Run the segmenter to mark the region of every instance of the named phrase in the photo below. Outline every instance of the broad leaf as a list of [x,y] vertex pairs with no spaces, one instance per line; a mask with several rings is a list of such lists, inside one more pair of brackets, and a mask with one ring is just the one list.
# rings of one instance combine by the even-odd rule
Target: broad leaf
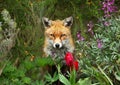
[[82,80],[82,79],[79,80],[76,85],[91,85],[91,80],[89,78],[85,78],[85,79]]
[[67,78],[64,78],[66,77],[61,74],[59,74],[59,78],[60,82],[61,82],[65,85],[71,85]]

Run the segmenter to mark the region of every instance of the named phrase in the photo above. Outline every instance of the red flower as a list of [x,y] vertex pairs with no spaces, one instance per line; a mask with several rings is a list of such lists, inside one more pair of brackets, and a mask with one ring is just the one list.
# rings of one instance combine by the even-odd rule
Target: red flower
[[73,65],[74,60],[73,55],[69,52],[67,52],[65,56],[66,65],[70,67],[74,66]]
[[72,70],[73,68],[77,71],[79,66],[78,63],[78,61],[75,61],[73,56],[72,53],[68,52],[67,52],[65,56],[66,65],[70,67]]
[[77,72],[79,66],[78,61],[74,61],[73,64],[74,67]]

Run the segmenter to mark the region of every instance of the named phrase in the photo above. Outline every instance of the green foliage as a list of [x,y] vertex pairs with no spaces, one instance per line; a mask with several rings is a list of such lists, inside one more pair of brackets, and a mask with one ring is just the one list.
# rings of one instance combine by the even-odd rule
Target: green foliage
[[58,80],[58,74],[55,72],[53,76],[53,78],[48,72],[45,76],[45,78],[48,85],[52,85],[52,83]]
[[[39,67],[43,66],[42,67],[47,65],[51,65],[52,64],[51,58],[38,58],[33,61],[30,61],[29,57],[27,60],[26,58],[18,68],[17,67],[13,65],[13,63],[9,61],[6,65],[6,66],[3,71],[1,76],[0,81],[2,82],[6,81],[11,82],[12,85],[20,84],[24,85],[25,84],[32,84],[30,83],[34,81],[32,79],[31,81],[31,77],[33,79],[35,78],[36,80],[36,75],[38,75],[38,74],[34,74],[35,70],[37,73],[39,72],[36,70],[40,70],[37,68]],[[50,81],[51,79],[51,83],[55,82],[58,78],[57,74],[55,73],[52,79],[51,75],[49,79],[47,78],[49,77],[47,73],[45,77],[46,78],[46,82]],[[35,81],[34,83],[42,83],[42,81],[40,82]],[[31,76],[27,76],[30,74],[31,74]],[[42,63],[38,63],[38,61],[40,62]],[[4,83],[7,84],[7,82]],[[47,62],[50,61],[51,61],[51,62]],[[43,61],[45,62],[42,62]]]
[[65,85],[71,85],[71,84],[67,78],[61,74],[59,74],[59,80]]
[[91,80],[88,78],[84,78],[86,79],[80,79],[76,85],[91,85]]
[[26,84],[30,84],[31,83],[31,79],[29,77],[25,77],[22,79],[22,83],[23,82]]
[[[59,73],[59,78],[60,82],[61,82],[65,85],[92,85],[91,82],[92,81],[88,78],[81,79],[77,80],[76,78],[77,74],[76,76],[76,71],[74,70],[70,72],[68,76],[69,76],[68,80],[63,74]],[[101,85],[102,85],[102,84],[101,83]]]
[[[1,74],[1,79],[0,80],[5,79],[2,81],[0,81],[5,83],[2,83],[8,85],[8,83],[12,84],[13,85],[20,84],[18,85],[23,84],[21,85],[26,84],[30,84],[30,79],[25,76],[25,72],[23,70],[19,70],[11,63],[7,63],[7,64],[4,70],[3,71],[2,75],[3,74],[2,76]],[[5,81],[9,81],[7,82],[3,82]],[[12,83],[10,83],[10,82],[11,82]]]
[[46,57],[48,58],[38,58],[34,61],[36,61],[36,65],[41,66],[50,65],[54,65],[54,63],[51,57]]
[[71,85],[74,85],[76,83],[76,79],[77,75],[76,77],[76,71],[74,70],[69,74],[70,78],[69,76],[70,80],[69,78]]
[[[119,63],[116,61],[119,61],[120,55],[119,57],[120,53],[119,49],[120,47],[120,39],[116,36],[119,36],[120,32],[120,24],[119,26],[120,21],[120,17],[119,16],[117,17],[111,17],[110,19],[106,19],[100,18],[100,23],[95,26],[96,29],[93,31],[95,32],[94,36],[87,41],[85,41],[77,42],[78,45],[77,46],[78,56],[81,57],[80,64],[82,69],[83,67],[85,74],[86,74],[90,77],[94,77],[93,82],[97,83],[99,83],[101,85],[113,85],[114,83],[118,84],[118,79],[117,80],[118,76],[115,80],[115,73],[118,72],[119,67]],[[97,39],[99,39],[103,42],[101,42],[102,48],[99,48],[98,45]],[[109,22],[109,26],[105,26],[104,23],[105,22]],[[117,82],[113,82],[112,80],[113,80],[117,81]],[[82,49],[78,49],[81,48],[82,46]],[[81,54],[81,55],[78,54],[82,53]],[[97,79],[97,82],[96,81]]]

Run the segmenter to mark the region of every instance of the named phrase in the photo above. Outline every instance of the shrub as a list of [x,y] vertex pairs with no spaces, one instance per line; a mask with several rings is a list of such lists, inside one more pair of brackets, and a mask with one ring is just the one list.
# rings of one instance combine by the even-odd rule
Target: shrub
[[[77,50],[76,48],[78,58],[80,58],[81,71],[86,74],[90,77],[93,78],[93,82],[95,83],[99,83],[100,85],[107,84],[107,85],[109,84],[113,85],[114,84],[118,84],[118,83],[120,76],[120,67],[119,69],[120,62],[119,64],[120,56],[120,16],[116,17],[112,16],[111,18],[106,18],[108,19],[102,18],[100,18],[98,24],[95,24],[94,29],[94,35],[89,40],[79,41],[76,42],[77,46]],[[106,25],[105,22],[110,23]]]

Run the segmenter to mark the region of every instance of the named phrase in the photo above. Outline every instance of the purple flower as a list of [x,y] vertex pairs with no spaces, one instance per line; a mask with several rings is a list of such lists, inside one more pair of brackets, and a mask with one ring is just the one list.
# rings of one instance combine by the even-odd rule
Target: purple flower
[[84,41],[84,37],[81,36],[81,32],[79,30],[77,33],[77,37],[78,41]]
[[110,24],[108,21],[106,21],[102,23],[105,24],[103,25],[108,27]]
[[112,15],[110,14],[117,11],[117,7],[115,5],[114,7],[115,0],[104,0],[102,3],[102,10],[104,11],[105,17],[110,17]]
[[102,48],[102,41],[99,39],[97,39],[97,46],[98,48]]
[[93,29],[94,25],[92,21],[89,21],[88,25],[87,23],[88,31],[91,35],[94,35]]

